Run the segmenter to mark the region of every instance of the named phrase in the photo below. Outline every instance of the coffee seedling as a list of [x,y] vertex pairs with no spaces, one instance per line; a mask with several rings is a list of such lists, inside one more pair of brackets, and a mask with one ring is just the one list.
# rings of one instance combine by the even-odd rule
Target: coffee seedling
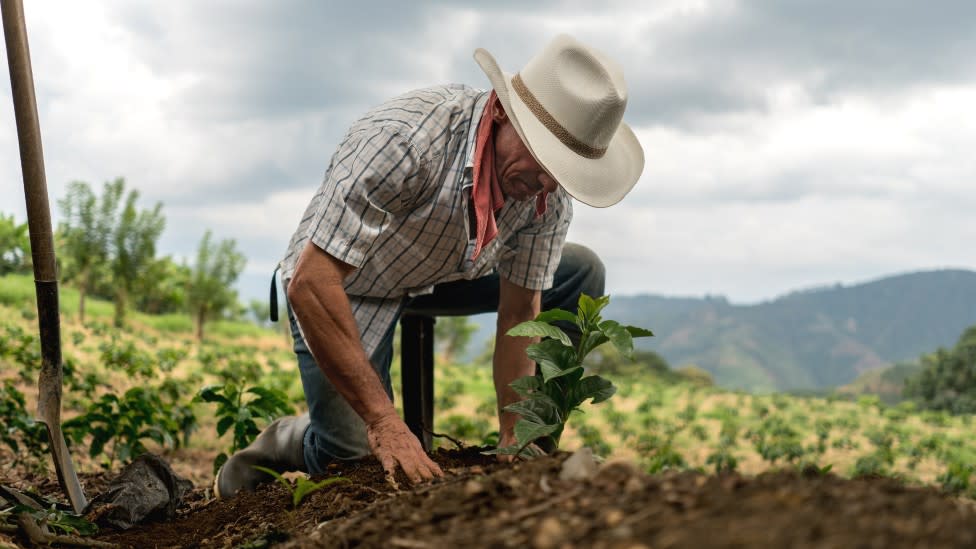
[[[653,336],[652,332],[646,329],[622,325],[614,320],[603,320],[600,313],[609,302],[609,296],[594,298],[581,294],[576,314],[560,309],[554,309],[540,313],[533,321],[524,322],[507,331],[508,336],[543,337],[541,341],[527,347],[527,355],[538,364],[536,375],[519,378],[510,385],[524,400],[508,405],[503,409],[521,415],[514,428],[516,445],[485,452],[491,454],[530,456],[538,453],[531,444],[537,442],[556,448],[568,418],[588,398],[595,404],[607,400],[616,392],[616,387],[608,380],[596,375],[585,376],[583,361],[589,353],[604,343],[611,342],[624,356],[631,357],[633,353],[633,337]],[[555,323],[564,323],[575,326],[579,333],[577,344]]]
[[349,482],[349,479],[342,477],[332,477],[316,482],[303,477],[298,477],[294,486],[278,472],[262,466],[253,466],[253,468],[270,475],[284,487],[292,495],[292,508],[296,509],[305,497],[329,485],[341,482]]

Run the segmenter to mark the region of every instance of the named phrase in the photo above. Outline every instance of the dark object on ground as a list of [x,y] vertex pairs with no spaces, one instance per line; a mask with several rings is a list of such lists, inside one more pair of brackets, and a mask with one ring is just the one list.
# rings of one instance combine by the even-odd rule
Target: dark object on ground
[[143,454],[123,469],[119,477],[112,481],[107,490],[92,500],[87,515],[91,521],[103,526],[109,526],[124,530],[147,520],[168,520],[175,517],[177,507],[181,505],[184,497],[193,487],[191,482],[176,475],[166,461],[152,454]]

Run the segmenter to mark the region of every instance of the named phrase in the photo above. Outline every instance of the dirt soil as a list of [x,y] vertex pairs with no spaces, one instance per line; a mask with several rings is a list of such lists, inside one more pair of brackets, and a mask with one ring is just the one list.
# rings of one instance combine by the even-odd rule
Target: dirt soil
[[[437,453],[434,458],[449,474],[443,481],[397,490],[386,483],[380,465],[373,459],[334,465],[329,474],[350,479],[309,495],[296,510],[291,510],[289,493],[277,483],[262,485],[258,491],[227,500],[212,500],[207,486],[194,489],[172,521],[145,524],[125,532],[103,529],[96,538],[128,547],[370,547],[431,548],[446,547],[743,548],[766,547],[823,548],[976,547],[976,504],[945,495],[933,488],[910,487],[890,478],[843,479],[830,474],[779,472],[747,477],[736,474],[713,475],[685,472],[650,476],[623,462],[603,464],[588,481],[560,481],[565,454],[513,464],[501,464],[473,449]],[[85,479],[89,493],[98,493],[99,479]]]

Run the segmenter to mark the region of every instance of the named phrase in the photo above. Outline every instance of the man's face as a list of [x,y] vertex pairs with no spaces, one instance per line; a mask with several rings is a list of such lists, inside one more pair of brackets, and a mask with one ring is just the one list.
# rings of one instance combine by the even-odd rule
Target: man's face
[[507,199],[522,201],[534,198],[544,191],[550,193],[554,192],[558,187],[558,183],[539,164],[524,144],[497,100],[492,107],[492,118],[496,125],[494,133],[495,157],[495,170],[503,193]]

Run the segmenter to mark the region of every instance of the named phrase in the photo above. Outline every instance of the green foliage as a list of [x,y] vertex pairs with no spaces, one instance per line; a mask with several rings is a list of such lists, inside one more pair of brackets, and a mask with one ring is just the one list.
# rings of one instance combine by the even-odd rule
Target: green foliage
[[[140,210],[135,207],[140,193],[135,190],[130,190],[118,215],[118,220],[112,235],[112,245],[110,263],[116,308],[115,325],[119,327],[124,326],[128,296],[132,295],[137,286],[137,282],[146,277],[155,259],[155,247],[165,225],[165,219],[162,214],[162,203],[157,203],[151,210]],[[124,180],[118,179],[115,184],[124,189]]]
[[[544,337],[543,341],[528,346],[527,354],[538,366],[536,375],[518,379],[510,385],[524,400],[506,406],[504,410],[522,415],[515,425],[516,444],[488,452],[522,456],[530,444],[540,439],[549,439],[556,447],[570,414],[585,401],[591,399],[594,404],[607,400],[615,393],[616,389],[611,382],[597,375],[584,376],[583,361],[589,353],[604,343],[611,342],[622,355],[631,356],[633,351],[633,338],[653,335],[650,331],[630,326],[624,326],[615,321],[602,319],[600,313],[609,302],[609,296],[593,298],[584,294],[579,299],[577,314],[557,308],[540,313],[535,320],[522,323],[509,330],[507,336]],[[575,347],[567,334],[554,324],[558,322],[573,322],[580,331],[579,343]]]
[[889,464],[884,456],[877,453],[872,453],[859,457],[856,461],[851,473],[854,478],[863,477],[886,476],[889,472],[888,468]]
[[[145,441],[153,441],[165,447],[176,448],[180,443],[179,436],[187,425],[186,408],[175,404],[158,388],[146,386],[136,386],[126,391],[120,396],[113,392],[105,393],[89,407],[85,413],[65,422],[63,426],[65,434],[76,443],[80,443],[90,436],[89,453],[91,458],[103,457],[103,465],[109,469],[117,459],[125,464],[146,451]],[[109,444],[112,450],[105,456],[104,451]]]
[[231,382],[221,385],[208,385],[200,390],[195,400],[217,404],[215,415],[217,422],[216,428],[218,436],[222,436],[230,429],[233,433],[231,446],[228,452],[220,454],[215,461],[214,472],[226,460],[228,455],[248,446],[260,432],[256,420],[263,420],[269,423],[279,416],[293,413],[293,408],[288,402],[287,395],[277,390],[256,386],[242,388]]
[[613,447],[604,438],[601,432],[598,428],[592,426],[584,423],[578,427],[577,432],[581,439],[584,446],[589,447],[595,455],[606,457],[612,453]]
[[706,464],[713,466],[716,473],[721,473],[726,472],[730,473],[736,471],[738,464],[738,458],[732,452],[730,447],[726,446],[720,446],[717,450],[708,455],[706,459]]
[[79,319],[84,322],[85,296],[100,291],[103,297],[110,297],[108,265],[113,231],[115,226],[115,212],[121,198],[123,184],[120,180],[105,183],[101,199],[97,198],[88,183],[77,181],[69,183],[66,196],[59,201],[62,212],[62,220],[59,230],[61,272],[65,281],[74,282],[80,292]]
[[349,479],[342,477],[332,477],[316,482],[310,480],[302,477],[298,478],[294,487],[279,473],[271,469],[260,466],[252,466],[256,469],[272,476],[292,495],[292,508],[296,509],[305,497],[325,487],[336,483],[345,482],[349,482]]
[[108,368],[125,372],[131,378],[139,377],[146,378],[152,378],[156,374],[155,361],[152,355],[139,349],[132,340],[123,340],[114,334],[111,339],[100,344],[101,358],[102,363]]
[[757,427],[751,430],[748,434],[752,441],[756,450],[765,461],[775,464],[780,458],[792,463],[802,457],[805,453],[799,433],[788,424],[779,416],[769,416]]
[[438,431],[443,433],[455,439],[465,441],[482,441],[486,439],[492,430],[491,424],[486,420],[482,418],[475,418],[473,419],[466,415],[458,414],[452,414],[439,421]]
[[954,459],[948,463],[946,471],[937,477],[937,481],[945,491],[954,494],[962,494],[968,492],[971,487],[971,477],[976,469],[974,464],[965,462],[957,459]]
[[34,469],[41,469],[46,452],[46,434],[44,426],[36,422],[26,409],[26,403],[24,395],[19,391],[11,380],[5,380],[0,390],[0,442],[9,448],[13,455],[13,463],[26,465]]
[[132,305],[139,311],[153,315],[170,313],[185,312],[187,307],[186,288],[189,282],[191,272],[188,266],[175,263],[169,256],[161,258],[151,258],[146,264],[142,274],[134,283],[132,293]]
[[906,380],[903,394],[907,398],[914,399],[921,407],[956,414],[969,414],[976,413],[976,325],[966,330],[952,349],[940,349],[929,355],[923,356],[921,360],[923,368],[918,374]]
[[35,287],[33,277],[28,275],[8,274],[0,278],[0,304],[15,307],[24,307],[35,308]]
[[246,261],[244,257],[236,248],[236,243],[233,239],[223,240],[218,243],[212,242],[212,232],[207,230],[199,245],[195,264],[192,269],[186,289],[186,301],[195,319],[198,339],[202,340],[204,335],[204,327],[207,322],[219,317],[229,308],[237,305],[237,295],[232,286],[245,266]]
[[17,504],[7,509],[0,511],[0,524],[17,527],[12,519],[18,514],[26,514],[32,517],[42,529],[46,528],[60,534],[79,536],[91,536],[98,532],[98,526],[81,516],[57,509],[56,503],[52,502],[47,509],[37,509],[21,504]]
[[456,316],[452,317],[438,317],[434,327],[434,340],[443,361],[449,364],[453,364],[457,358],[463,355],[474,334],[478,330],[478,325],[472,322],[465,316]]
[[13,215],[0,214],[0,277],[10,273],[28,272],[32,269],[31,252],[27,223],[17,224]]
[[674,446],[674,437],[678,430],[674,429],[663,437],[649,434],[643,434],[638,438],[637,447],[638,452],[644,457],[643,462],[647,471],[652,474],[669,470],[687,468],[687,463],[684,457]]
[[41,356],[39,338],[32,334],[27,333],[23,328],[15,324],[4,324],[2,333],[0,333],[0,359],[12,359],[17,369],[20,379],[26,382],[30,382],[34,380],[36,372],[40,370],[42,358]]
[[79,287],[79,318],[84,321],[84,299],[88,293],[112,298],[115,303],[115,325],[121,327],[124,323],[129,296],[138,290],[152,289],[158,286],[158,269],[156,265],[155,248],[165,224],[160,202],[147,211],[136,208],[139,193],[135,189],[125,193],[125,179],[118,178],[104,184],[101,198],[97,197],[88,183],[77,181],[69,184],[67,194],[60,202],[63,220],[59,229],[62,269],[66,281],[73,281]]

